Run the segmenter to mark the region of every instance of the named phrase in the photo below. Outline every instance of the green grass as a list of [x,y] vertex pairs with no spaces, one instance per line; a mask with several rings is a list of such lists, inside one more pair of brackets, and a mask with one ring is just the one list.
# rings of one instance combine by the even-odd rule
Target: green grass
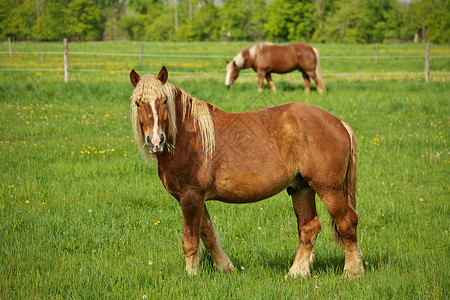
[[[208,253],[204,251],[198,277],[187,277],[181,243],[182,221],[179,205],[163,188],[158,176],[156,163],[149,164],[136,154],[138,150],[133,142],[130,120],[129,98],[132,90],[127,73],[102,74],[79,73],[66,85],[51,72],[0,72],[0,274],[0,299],[48,299],[61,298],[90,299],[143,299],[201,298],[206,299],[304,299],[432,299],[449,298],[449,216],[448,195],[450,126],[448,98],[449,80],[425,82],[421,80],[351,80],[336,78],[326,81],[328,95],[319,95],[314,89],[309,96],[304,95],[302,83],[281,76],[276,79],[278,93],[256,93],[256,81],[239,79],[229,91],[224,87],[222,78],[206,77],[201,80],[183,75],[172,76],[169,66],[169,81],[197,98],[207,100],[228,111],[240,111],[292,101],[308,102],[323,108],[348,122],[356,132],[359,150],[358,181],[358,210],[362,218],[358,231],[366,273],[357,279],[343,279],[344,251],[333,244],[329,215],[318,198],[318,211],[323,227],[316,244],[317,261],[311,277],[306,279],[283,279],[294,259],[298,243],[295,217],[290,199],[284,192],[268,200],[252,204],[237,205],[209,202],[208,207],[224,248],[237,268],[236,273],[226,276],[216,271]],[[100,49],[115,47],[114,51],[126,51],[127,43],[107,44],[70,44],[86,51],[96,46]],[[160,52],[171,44],[151,44]],[[337,45],[329,45],[331,49],[350,55]],[[215,46],[214,53],[233,51]],[[48,44],[32,44],[45,50]],[[2,56],[4,67],[9,61]],[[228,45],[239,49],[241,44]]]

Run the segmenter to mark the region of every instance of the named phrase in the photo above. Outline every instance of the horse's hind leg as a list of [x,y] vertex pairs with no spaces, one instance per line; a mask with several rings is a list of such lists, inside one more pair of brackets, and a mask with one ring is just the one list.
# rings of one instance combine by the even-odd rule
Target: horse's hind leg
[[310,79],[308,75],[305,71],[302,70],[301,72],[304,80],[305,89],[305,93],[308,94],[309,94],[310,90]]
[[322,85],[319,81],[317,74],[316,75],[315,71],[308,71],[306,72],[308,77],[312,78],[316,85],[318,92],[320,93],[324,92],[324,89]]
[[344,195],[342,189],[331,190],[333,189],[328,189],[323,192],[318,191],[318,193],[323,202],[336,224],[336,227],[345,248],[345,259],[344,274],[350,276],[357,275],[364,272],[361,256],[361,251],[357,244],[357,231],[358,217],[356,212],[347,203]]
[[223,250],[220,245],[219,239],[213,226],[209,214],[205,205],[203,209],[203,213],[201,227],[201,236],[203,243],[208,251],[209,251],[214,261],[217,268],[225,273],[228,273],[234,271],[234,267],[227,254]]
[[287,276],[297,277],[299,275],[305,277],[311,274],[312,266],[315,260],[315,257],[313,251],[315,240],[321,229],[321,225],[317,215],[315,201],[315,191],[309,187],[305,187],[292,195],[294,209],[297,219],[299,238],[300,241],[297,253],[293,264]]

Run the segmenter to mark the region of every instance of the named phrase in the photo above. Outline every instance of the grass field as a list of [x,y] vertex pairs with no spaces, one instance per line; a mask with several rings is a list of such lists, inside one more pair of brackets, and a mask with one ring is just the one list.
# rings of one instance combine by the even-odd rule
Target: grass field
[[[329,58],[322,60],[328,94],[320,96],[314,89],[309,96],[304,95],[299,73],[275,77],[278,93],[256,92],[256,75],[241,76],[229,91],[223,84],[223,66],[215,59],[192,59],[192,66],[186,65],[191,59],[146,57],[143,65],[138,65],[138,57],[82,56],[71,60],[74,69],[103,69],[103,72],[73,72],[69,83],[62,82],[62,72],[41,70],[61,67],[62,56],[36,55],[17,55],[10,59],[7,54],[0,54],[0,299],[274,299],[449,299],[449,235],[450,225],[449,198],[450,158],[449,77],[444,74],[427,83],[421,77],[413,78],[336,77],[325,73],[422,71],[424,61],[401,59],[377,65],[366,59],[347,67],[349,61]],[[187,277],[181,243],[182,222],[180,206],[163,188],[158,176],[156,163],[149,164],[136,154],[138,150],[132,138],[129,103],[132,88],[128,78],[129,69],[157,72],[163,63],[169,68],[169,81],[197,98],[209,101],[228,111],[241,111],[293,101],[307,102],[325,109],[349,123],[355,131],[359,146],[358,211],[363,219],[357,230],[366,272],[357,279],[343,279],[344,251],[333,244],[329,216],[321,201],[317,199],[319,217],[323,226],[315,247],[317,259],[312,276],[306,279],[285,279],[298,247],[296,222],[290,199],[284,192],[260,203],[237,205],[209,202],[208,207],[224,248],[237,268],[236,273],[226,276],[216,271],[208,253],[204,251],[198,277]],[[204,49],[219,56],[233,56],[244,44],[194,43],[195,51],[185,43],[175,51],[173,44],[148,44],[144,48],[152,48],[154,53],[198,53]],[[72,51],[127,52],[139,53],[138,42],[70,44]],[[367,46],[319,45],[322,56],[369,55],[373,49]],[[16,51],[60,51],[61,44],[14,44]],[[449,58],[432,59],[432,71],[450,72]],[[384,46],[379,49],[399,50],[399,55],[423,49],[414,45]],[[449,52],[449,48],[433,46],[436,55]],[[219,74],[215,76],[202,76],[200,71]]]

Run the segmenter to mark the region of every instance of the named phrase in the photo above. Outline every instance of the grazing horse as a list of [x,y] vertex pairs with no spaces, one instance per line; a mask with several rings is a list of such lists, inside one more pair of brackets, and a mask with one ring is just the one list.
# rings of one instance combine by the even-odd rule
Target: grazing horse
[[276,92],[275,86],[270,73],[278,73],[283,74],[298,70],[302,72],[305,85],[305,93],[309,94],[310,88],[310,77],[314,80],[317,86],[317,90],[321,93],[326,91],[321,74],[320,63],[320,58],[318,50],[306,44],[299,42],[283,46],[276,45],[268,42],[260,42],[248,47],[236,55],[231,62],[227,62],[227,72],[225,80],[226,87],[230,87],[239,74],[239,71],[251,67],[258,75],[258,90],[262,92],[264,79],[265,77],[271,89]]
[[147,158],[156,157],[159,175],[164,187],[181,205],[183,224],[182,243],[188,274],[198,274],[199,256],[199,242],[201,238],[218,269],[226,273],[234,270],[233,264],[222,248],[205,204],[206,200],[216,200],[231,203],[249,203],[269,198],[285,189],[292,198],[294,210],[297,218],[300,241],[297,253],[288,274],[293,277],[310,275],[314,260],[313,247],[321,226],[316,210],[315,197],[317,192],[334,221],[335,240],[345,246],[345,275],[357,275],[363,272],[360,249],[357,244],[357,233],[358,215],[355,210],[356,204],[356,138],[350,126],[324,110],[305,103],[289,103],[248,112],[230,113],[220,110],[212,104],[197,99],[169,83],[167,69],[163,66],[157,77],[152,75],[139,76],[133,69],[130,74],[131,83],[135,87],[131,96],[132,126],[137,144]]

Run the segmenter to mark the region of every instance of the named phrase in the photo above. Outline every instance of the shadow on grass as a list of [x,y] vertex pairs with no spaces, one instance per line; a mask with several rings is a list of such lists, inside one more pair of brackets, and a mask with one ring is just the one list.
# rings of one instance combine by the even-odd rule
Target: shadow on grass
[[[263,269],[267,268],[275,273],[279,273],[285,275],[287,274],[295,258],[288,253],[275,255],[269,251],[264,251],[256,260],[252,261],[252,267],[255,267]],[[316,260],[313,266],[312,275],[317,274],[331,274],[333,273],[339,276],[343,275],[345,262],[344,253],[341,255],[324,256],[316,253]],[[363,264],[366,273],[380,270],[390,262],[389,256],[385,254],[380,257],[368,254],[363,256]],[[204,272],[211,274],[220,273],[215,267],[214,262],[208,251],[204,249],[200,264],[200,269]],[[230,257],[238,273],[240,270],[240,266],[248,266],[248,261],[244,261],[242,258]],[[342,247],[342,253],[344,250]]]

